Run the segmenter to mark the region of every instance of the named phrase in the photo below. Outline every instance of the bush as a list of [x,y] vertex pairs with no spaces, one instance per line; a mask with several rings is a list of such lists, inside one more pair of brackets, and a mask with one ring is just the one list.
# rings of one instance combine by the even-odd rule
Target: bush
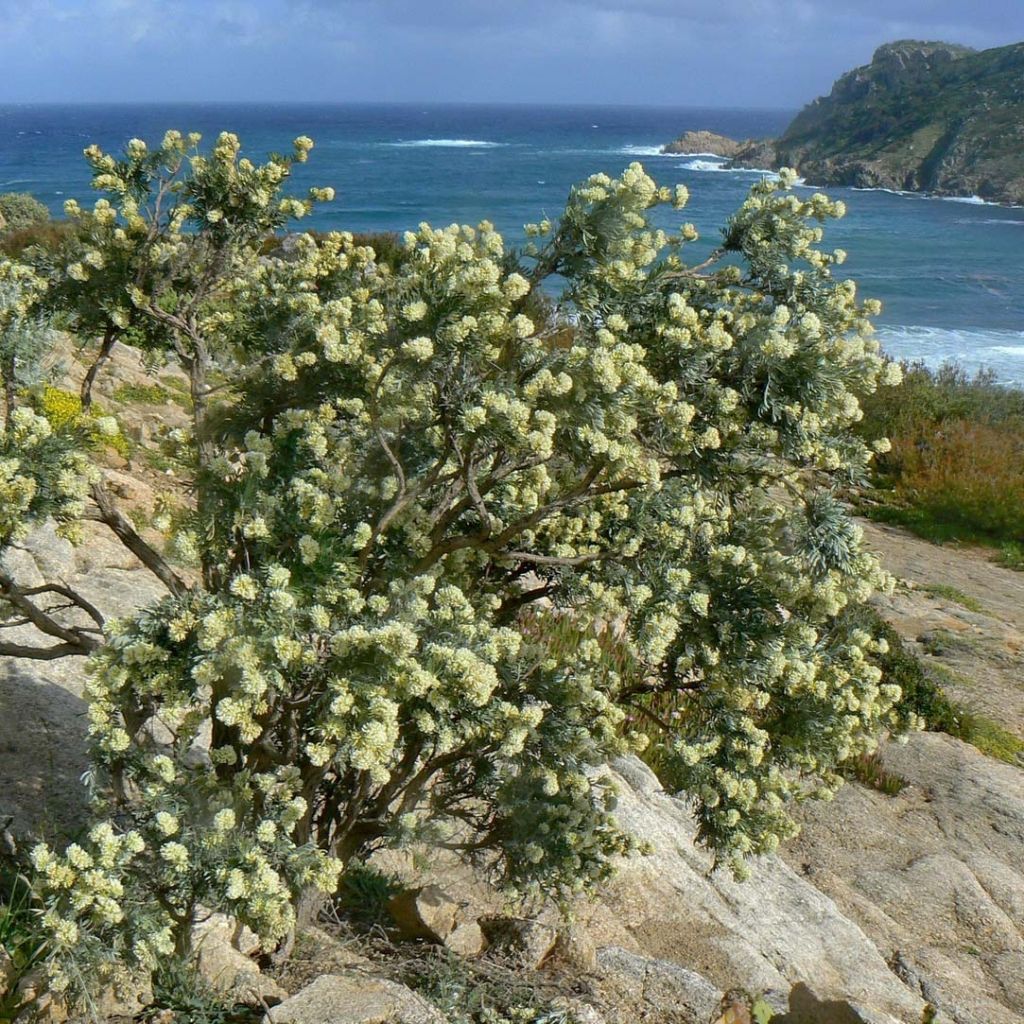
[[47,221],[51,218],[48,208],[28,193],[9,192],[0,195],[0,232],[18,231]]
[[956,539],[1014,546],[1024,541],[1024,520],[1020,511],[1024,504],[1024,393],[995,384],[991,376],[982,372],[971,379],[960,369],[949,365],[934,373],[921,366],[906,367],[902,387],[867,401],[862,436],[875,437],[882,433],[891,439],[892,450],[878,461],[880,495],[886,503],[872,512],[876,517],[898,522],[936,540]]
[[[294,927],[296,908],[335,888],[343,865],[385,845],[427,840],[484,860],[513,894],[568,898],[601,882],[637,841],[619,828],[604,763],[647,744],[667,784],[694,797],[702,840],[735,867],[794,832],[792,801],[835,791],[843,762],[873,749],[879,730],[905,726],[897,688],[880,681],[874,637],[839,615],[887,582],[833,489],[865,475],[873,452],[852,434],[861,395],[889,379],[853,284],[832,277],[843,256],[819,248],[822,222],[843,212],[823,195],[791,195],[792,175],[754,185],[710,263],[691,269],[682,258],[693,227],[671,237],[649,224],[653,207],[687,202],[685,190],[659,188],[636,163],[615,179],[598,174],[572,191],[562,219],[533,226],[524,252],[510,252],[491,225],[410,231],[388,263],[348,233],[294,237],[285,249],[265,253],[266,239],[331,192],[281,198],[293,159],[305,159],[310,140],[260,166],[239,158],[238,139],[222,134],[208,156],[196,152],[197,139],[170,132],[157,150],[133,139],[122,158],[87,150],[102,198],[91,212],[67,204],[77,231],[57,256],[37,256],[47,301],[80,329],[130,330],[154,361],[175,359],[190,378],[192,429],[175,437],[194,507],[173,540],[197,571],[190,585],[140,539],[94,487],[97,513],[168,586],[166,599],[107,628],[90,664],[87,689],[98,803],[88,843],[33,855],[58,958],[112,956],[143,965],[186,950],[197,906],[232,913],[272,945]],[[554,307],[533,297],[548,282],[563,289]],[[661,701],[686,710],[668,721],[656,713]]]

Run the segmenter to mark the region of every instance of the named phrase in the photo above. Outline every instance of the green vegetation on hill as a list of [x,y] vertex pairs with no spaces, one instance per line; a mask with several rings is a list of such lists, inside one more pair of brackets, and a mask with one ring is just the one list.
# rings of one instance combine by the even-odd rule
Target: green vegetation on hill
[[870,64],[846,72],[835,83],[829,95],[814,100],[801,111],[778,139],[750,140],[737,144],[728,139],[715,150],[739,167],[795,167],[811,184],[885,188],[964,196],[977,195],[988,200],[1014,204],[1024,203],[1024,42],[978,52],[956,44],[907,40],[885,44],[876,51]]
[[797,167],[815,182],[929,191],[942,194],[973,194],[1003,202],[1024,202],[1024,43],[977,52],[952,44],[903,41],[880,46],[869,65],[845,73],[835,84],[829,96],[814,101],[797,116],[778,141],[778,163]]

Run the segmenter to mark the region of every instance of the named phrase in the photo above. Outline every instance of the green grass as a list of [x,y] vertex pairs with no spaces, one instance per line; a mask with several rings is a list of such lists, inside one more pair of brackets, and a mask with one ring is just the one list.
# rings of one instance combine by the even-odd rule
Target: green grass
[[901,527],[921,538],[936,544],[960,544],[990,549],[993,553],[993,561],[1008,568],[1024,572],[1024,544],[993,535],[985,530],[960,520],[952,520],[927,508],[908,505],[889,488],[877,487],[868,492],[869,501],[856,502],[856,512],[875,522]]
[[961,710],[957,731],[952,733],[962,740],[973,745],[984,754],[1011,765],[1020,766],[1024,763],[1024,740],[1005,729],[996,722],[986,716]]
[[244,1006],[228,1004],[202,977],[191,962],[172,957],[161,961],[153,977],[154,1001],[149,1018],[166,1021],[166,1011],[170,1011],[174,1024],[257,1024],[264,1016],[262,1012]]
[[164,387],[158,384],[135,384],[125,383],[115,389],[113,396],[117,402],[127,404],[165,404],[171,397],[171,393]]
[[985,607],[978,600],[954,587],[946,584],[926,584],[918,587],[917,589],[934,597],[940,598],[954,602],[971,611],[978,613],[985,613]]
[[334,907],[338,914],[357,927],[364,929],[384,926],[392,921],[388,906],[390,899],[401,891],[402,886],[396,878],[373,867],[353,861],[346,869],[334,899]]
[[877,753],[858,757],[844,764],[844,774],[865,786],[889,796],[896,796],[906,787],[907,781],[900,776],[885,769],[880,757]]
[[0,1021],[11,1020],[20,1009],[15,992],[18,982],[44,960],[46,953],[46,943],[38,925],[38,910],[33,906],[28,888],[23,876],[15,870],[1,869],[0,874],[0,949],[10,957],[13,965],[13,974],[9,983],[9,990],[5,993],[0,988]]

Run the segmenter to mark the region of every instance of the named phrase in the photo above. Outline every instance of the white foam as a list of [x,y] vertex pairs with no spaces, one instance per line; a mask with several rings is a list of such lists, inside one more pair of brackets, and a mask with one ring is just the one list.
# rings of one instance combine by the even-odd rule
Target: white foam
[[852,187],[852,191],[863,192],[882,192],[903,197],[918,199],[933,200],[971,205],[1016,209],[1023,208],[1020,206],[986,200],[977,195],[967,196],[943,196],[922,192],[892,189],[881,187]]
[[651,145],[642,145],[626,144],[614,152],[632,156],[658,156],[674,158],[690,156],[692,154],[676,154],[663,152],[661,146]]
[[852,187],[852,191],[863,192],[879,192],[886,193],[903,197],[922,198],[928,198],[923,194],[905,190],[900,190],[881,187]]
[[937,196],[932,198],[938,198],[948,202],[953,202],[974,205],[998,205],[1000,204],[987,201],[975,194],[970,196]]
[[1017,386],[1024,386],[1024,331],[1004,329],[964,328],[947,328],[919,325],[879,325],[876,335],[884,350],[894,357],[914,361],[920,361],[933,368],[950,361],[958,362],[972,373],[982,368],[994,370],[1000,382]]
[[429,139],[405,140],[385,144],[390,146],[404,148],[420,147],[427,148],[435,147],[448,148],[487,148],[498,147],[505,144],[491,141],[468,139],[451,139],[441,138],[437,139],[427,138]]
[[727,170],[724,165],[724,160],[702,159],[689,159],[683,166],[685,169],[697,171],[722,171]]
[[[774,180],[778,180],[778,173],[770,169],[765,168],[727,167],[727,161],[724,157],[713,160],[693,159],[682,165],[685,169],[703,172],[710,172],[741,175],[755,175],[759,177],[767,177]],[[795,179],[794,186],[805,186],[805,179],[800,177]]]

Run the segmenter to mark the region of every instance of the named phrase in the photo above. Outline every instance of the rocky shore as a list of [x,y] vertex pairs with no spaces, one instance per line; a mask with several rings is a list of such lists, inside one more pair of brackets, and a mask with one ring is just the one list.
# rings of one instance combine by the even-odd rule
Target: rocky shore
[[879,47],[870,64],[849,71],[837,80],[829,94],[806,105],[778,139],[737,141],[705,131],[689,132],[662,148],[665,153],[696,152],[688,146],[700,144],[703,151],[727,158],[732,167],[775,169],[791,166],[811,185],[880,188],[954,197],[975,197],[1007,205],[1024,205],[1024,43],[981,51],[948,43],[901,41]]

